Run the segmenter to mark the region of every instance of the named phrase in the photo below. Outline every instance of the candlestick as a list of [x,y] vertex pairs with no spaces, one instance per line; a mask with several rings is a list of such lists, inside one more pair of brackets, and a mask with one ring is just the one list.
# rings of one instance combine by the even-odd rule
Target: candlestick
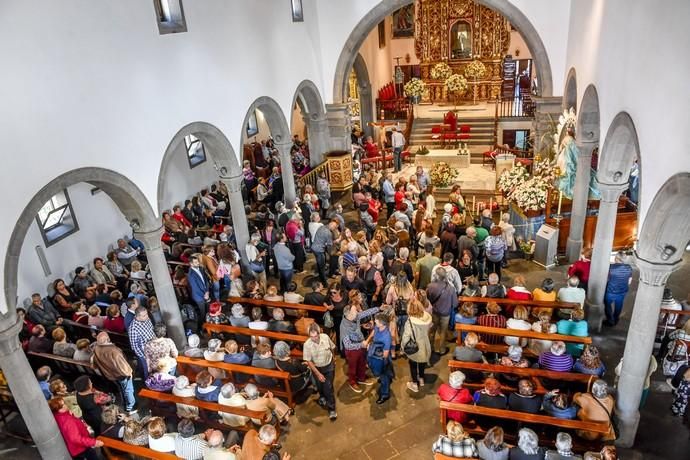
[[493,206],[492,208],[493,201],[493,197],[490,197],[489,208],[490,211],[493,212]]
[[473,194],[472,201],[472,209],[474,214],[476,214],[475,207],[475,197]]
[[559,197],[557,211],[557,215],[561,216],[562,195],[563,197],[562,191],[559,190]]

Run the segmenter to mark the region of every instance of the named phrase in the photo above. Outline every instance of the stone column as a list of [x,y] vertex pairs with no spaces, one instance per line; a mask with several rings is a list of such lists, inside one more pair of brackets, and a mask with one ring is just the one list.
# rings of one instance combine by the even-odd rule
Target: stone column
[[247,264],[245,248],[249,239],[249,233],[246,213],[245,212],[244,203],[241,191],[243,176],[241,173],[236,176],[221,176],[220,178],[227,187],[229,195],[229,203],[237,249],[241,256],[244,263]]
[[310,161],[310,166],[314,167],[325,161],[325,155],[329,150],[329,136],[327,119],[325,114],[320,114],[314,113],[303,117],[304,121],[308,128]]
[[570,232],[567,240],[566,251],[567,260],[572,263],[579,259],[583,243],[583,234],[587,208],[587,203],[589,195],[589,187],[591,171],[591,163],[592,151],[599,144],[595,142],[582,142],[578,141],[577,146],[579,150],[574,188],[570,221]]
[[631,447],[634,443],[640,417],[639,404],[653,348],[664,287],[667,280],[672,271],[679,266],[680,261],[673,265],[661,265],[648,262],[642,259],[636,254],[636,264],[640,271],[639,285],[637,290],[631,322],[627,336],[622,369],[618,385],[618,396],[615,412],[620,431],[620,435],[616,444],[622,447]]
[[617,185],[599,183],[599,189],[601,196],[597,220],[595,239],[596,243],[593,248],[587,294],[588,320],[590,331],[600,331],[604,315],[604,297],[616,224],[618,203],[622,192],[627,188],[627,184]]
[[[7,315],[3,315],[0,322],[0,367],[3,371],[13,397],[20,411],[21,415],[42,458],[46,459],[67,460],[71,459],[59,430],[52,414],[19,342],[18,335],[22,327],[22,322],[13,312]],[[12,456],[7,454],[8,458]]]
[[351,151],[351,137],[350,139],[351,130],[348,104],[326,104],[326,119],[330,140],[330,144],[331,150]]
[[295,184],[295,179],[291,161],[291,156],[290,151],[293,144],[289,139],[287,142],[276,142],[276,147],[280,153],[281,173],[284,190],[284,203],[294,203],[296,195]]
[[167,328],[167,335],[172,338],[179,349],[185,346],[187,342],[183,323],[178,302],[175,293],[172,280],[164,254],[161,241],[161,236],[163,232],[163,226],[157,229],[148,231],[135,231],[135,237],[141,241],[145,247],[145,251],[157,299],[159,303],[162,316]]

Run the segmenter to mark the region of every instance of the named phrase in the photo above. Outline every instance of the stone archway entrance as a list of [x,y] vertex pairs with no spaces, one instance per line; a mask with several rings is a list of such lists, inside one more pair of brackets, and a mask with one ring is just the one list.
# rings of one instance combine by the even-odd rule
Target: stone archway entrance
[[171,336],[180,346],[184,341],[184,331],[167,267],[160,243],[161,225],[146,197],[136,185],[123,175],[107,169],[89,167],[73,170],[58,176],[36,193],[20,215],[11,235],[4,265],[5,300],[9,310],[0,315],[0,364],[21,414],[42,457],[54,459],[70,459],[54,418],[38,385],[26,385],[34,380],[33,372],[21,347],[18,337],[23,321],[17,317],[15,310],[18,286],[17,276],[20,256],[25,237],[40,208],[57,193],[73,185],[84,182],[99,188],[112,199],[145,245],[150,268],[163,316]]
[[[292,107],[298,106],[307,129],[307,134],[309,141],[310,166],[314,167],[324,161],[324,155],[330,150],[328,134],[328,129],[324,106],[321,96],[315,84],[309,80],[305,80],[298,85],[293,101]],[[291,131],[296,134],[294,125]]]
[[566,83],[565,88],[563,99],[563,109],[568,110],[571,108],[573,108],[577,114],[577,87],[576,72],[574,68],[571,68],[566,79]]
[[289,127],[284,114],[278,103],[271,97],[261,96],[250,105],[242,125],[240,145],[244,145],[245,137],[245,129],[249,121],[250,117],[257,109],[263,113],[276,147],[279,151],[284,191],[285,202],[289,207],[294,203],[296,196],[294,176],[291,159],[290,151],[292,144]]
[[368,70],[364,59],[359,52],[357,54],[352,68],[355,73],[360,104],[360,127],[366,136],[374,136],[373,128],[370,124],[375,120],[374,107],[372,92],[372,88]]
[[[412,4],[414,0],[391,0],[380,2],[360,20],[348,38],[339,57],[336,67],[333,90],[333,99],[335,104],[343,104],[347,102],[347,88],[350,70],[354,64],[360,48],[368,35],[378,23],[401,7]],[[551,66],[546,49],[536,30],[529,20],[519,8],[510,3],[503,0],[474,0],[479,4],[499,12],[508,19],[515,28],[519,30],[529,49],[537,70],[537,76],[541,89],[541,96],[552,96],[553,88]]]

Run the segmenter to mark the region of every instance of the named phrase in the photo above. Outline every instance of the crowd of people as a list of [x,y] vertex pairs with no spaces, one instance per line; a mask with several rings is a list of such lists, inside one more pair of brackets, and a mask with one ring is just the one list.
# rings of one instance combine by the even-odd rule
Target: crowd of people
[[[337,355],[345,358],[348,388],[357,395],[367,386],[376,385],[378,406],[391,399],[391,381],[397,377],[393,360],[406,359],[409,365],[406,388],[414,395],[428,383],[425,372],[449,351],[448,342],[454,342],[456,323],[586,337],[588,330],[583,308],[589,272],[588,252],[569,269],[565,288],[548,277],[532,290],[518,273],[506,287],[504,271],[516,246],[515,230],[506,214],[495,219],[490,208],[475,217],[466,207],[460,186],[455,186],[439,214],[429,173],[420,167],[410,177],[397,176],[366,164],[351,190],[355,219],[346,219],[341,203],[332,203],[327,177],[302,187],[295,203],[283,203],[281,178],[262,177],[257,169],[244,164],[251,238],[243,250],[248,260],[242,262],[229,216],[227,191],[221,181],[162,215],[165,232],[163,236],[189,342],[182,350],[169,338],[147,270],[144,246],[134,238],[117,241],[117,249],[93,261],[93,269],[77,268],[71,285],[56,279],[50,298],[35,294],[23,317],[25,324],[22,338],[26,349],[92,363],[119,392],[117,397],[97,390],[87,376],[71,383],[53,377],[50,367],[38,368],[36,375],[73,456],[92,459],[100,442],[90,435],[102,434],[187,458],[273,458],[278,436],[274,425],[222,412],[213,416],[233,429],[254,422],[255,427],[242,437],[234,429],[226,436],[212,429],[201,432],[199,408],[178,404],[179,423],[144,415],[134,391],[135,378],[149,389],[226,405],[268,412],[276,424],[288,424],[292,410],[269,390],[277,383],[258,373],[250,380],[231,380],[213,367],[190,376],[177,372],[177,355],[289,372],[292,393],[315,394],[331,421],[337,420],[337,400],[334,385]],[[614,400],[603,378],[606,370],[596,346],[496,335],[482,335],[481,342],[506,345],[506,353],[482,353],[477,347],[481,337],[472,332],[462,334],[453,354],[455,360],[589,374],[596,378],[589,392],[575,392],[570,385],[538,395],[533,382],[510,374],[490,375],[455,372],[436,391],[440,400],[610,424],[610,433],[576,432],[577,437],[609,443],[616,437],[611,422]],[[484,439],[475,443],[462,427],[472,418],[460,411],[448,411],[448,429],[432,449],[448,456],[490,458],[558,458],[572,456],[572,439],[568,433],[558,433],[555,452],[541,448],[535,431],[525,428],[516,433],[518,446],[508,448],[501,426],[488,426]],[[305,335],[301,360],[294,357],[295,344],[247,334],[207,334],[202,326],[206,323]],[[629,266],[620,260],[613,264],[607,292],[611,326],[618,321],[629,278]],[[296,309],[250,307],[225,301],[228,296],[325,307],[325,313]],[[508,305],[503,307],[491,299],[575,302],[579,306],[570,310]],[[269,142],[255,145],[255,164],[260,156],[269,165],[275,155]],[[95,340],[75,339],[76,323],[96,328]],[[128,351],[112,343],[110,334],[126,334],[136,365],[128,358]],[[294,274],[302,275],[313,261],[308,292],[300,292]],[[615,459],[615,449],[607,445],[595,458]],[[488,298],[485,303],[458,302],[460,296]],[[480,383],[483,388],[471,394],[464,381]],[[307,147],[296,139],[293,154],[303,154]],[[258,387],[269,388],[262,396]]]

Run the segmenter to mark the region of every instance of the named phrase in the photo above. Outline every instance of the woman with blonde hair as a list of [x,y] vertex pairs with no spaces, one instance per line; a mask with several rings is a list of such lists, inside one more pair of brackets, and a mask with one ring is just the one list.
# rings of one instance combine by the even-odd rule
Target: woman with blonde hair
[[369,243],[369,252],[368,259],[372,266],[374,266],[378,271],[382,272],[384,265],[384,258],[382,253],[380,241],[375,239]]
[[[532,331],[537,332],[553,334],[557,332],[557,326],[551,322],[551,313],[547,311],[543,310],[538,313],[538,321],[532,324]],[[550,349],[553,343],[551,340],[533,339],[529,339],[528,344],[528,348],[536,354],[540,354]]]
[[432,323],[432,318],[430,314],[424,310],[423,304],[413,297],[407,307],[407,313],[408,319],[404,322],[401,343],[404,352],[407,347],[409,353],[411,346],[414,350],[416,343],[416,351],[407,355],[410,368],[411,380],[407,384],[407,388],[415,393],[419,391],[419,387],[425,385],[425,368],[431,356],[431,345],[429,337],[429,333]]
[[[528,308],[522,305],[517,305],[513,312],[513,317],[507,320],[506,324],[506,328],[524,331],[528,331],[532,329],[532,324],[528,322],[529,314]],[[528,342],[527,338],[522,338],[507,336],[504,340],[507,345],[518,345],[522,347],[526,346]]]
[[446,435],[441,435],[432,447],[432,451],[449,457],[460,458],[473,458],[477,457],[477,448],[474,439],[469,436],[464,430],[461,424],[452,420],[446,425]]
[[67,341],[67,335],[62,327],[56,327],[52,332],[52,337],[55,342],[54,343],[52,353],[55,355],[62,356],[68,358],[72,358],[77,349],[76,345]]
[[477,449],[480,460],[508,460],[509,456],[509,448],[504,442],[504,430],[500,427],[496,426],[488,430],[483,440],[482,440],[477,443]]

